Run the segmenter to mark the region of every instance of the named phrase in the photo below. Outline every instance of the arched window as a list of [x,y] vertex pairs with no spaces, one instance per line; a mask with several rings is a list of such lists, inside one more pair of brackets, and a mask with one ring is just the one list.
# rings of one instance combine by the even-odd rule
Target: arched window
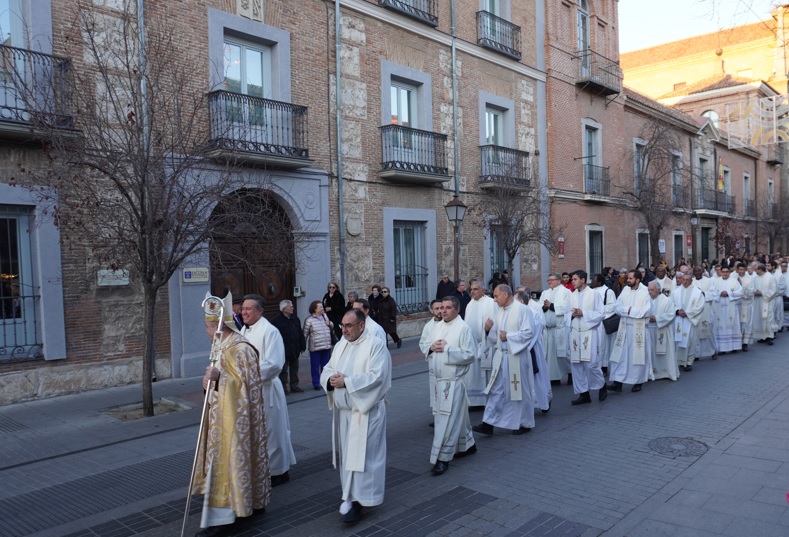
[[702,116],[710,119],[715,127],[717,128],[719,123],[719,115],[716,111],[712,110],[708,110],[704,112],[703,111]]

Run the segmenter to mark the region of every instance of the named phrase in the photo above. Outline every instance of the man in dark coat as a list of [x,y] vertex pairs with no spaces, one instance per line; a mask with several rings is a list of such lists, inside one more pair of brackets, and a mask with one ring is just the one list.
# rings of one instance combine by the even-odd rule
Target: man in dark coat
[[453,295],[458,299],[460,306],[460,315],[461,319],[465,319],[466,306],[470,303],[471,297],[466,287],[466,282],[463,280],[458,280],[457,284],[456,289]]
[[455,286],[454,282],[450,280],[448,274],[444,274],[438,284],[437,288],[436,299],[440,300],[447,296],[453,296],[455,291]]
[[272,320],[272,324],[276,327],[281,334],[285,350],[285,363],[279,376],[286,393],[300,393],[304,390],[298,386],[299,356],[306,348],[306,341],[302,329],[300,320],[295,316],[293,303],[289,300],[282,300],[280,304],[280,313]]

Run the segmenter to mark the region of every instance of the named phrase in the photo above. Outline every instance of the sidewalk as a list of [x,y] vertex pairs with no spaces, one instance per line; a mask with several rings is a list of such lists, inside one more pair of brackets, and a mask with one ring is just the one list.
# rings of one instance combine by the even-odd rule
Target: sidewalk
[[[309,390],[288,396],[293,442],[299,464],[291,469],[291,482],[275,489],[267,512],[240,523],[236,535],[352,535],[365,536],[472,535],[695,536],[789,536],[789,367],[789,333],[778,334],[775,346],[751,345],[751,352],[725,355],[716,361],[702,361],[677,381],[649,382],[640,393],[611,394],[606,402],[571,408],[571,387],[554,387],[554,406],[548,414],[538,413],[536,428],[528,435],[514,436],[498,430],[493,437],[477,438],[479,453],[453,462],[445,476],[432,477],[428,460],[432,439],[424,363],[413,338],[392,353],[395,365],[388,409],[388,467],[386,500],[382,506],[367,511],[359,524],[350,528],[339,523],[340,480],[331,465],[331,421],[322,392]],[[200,381],[196,378],[155,382],[155,395],[192,406],[182,412],[122,423],[100,410],[139,401],[140,387],[136,385],[0,407],[0,430],[4,438],[0,455],[0,536],[179,536],[196,437],[201,398]],[[187,536],[197,531],[200,506],[193,501]],[[481,421],[481,413],[472,411],[472,423]]]

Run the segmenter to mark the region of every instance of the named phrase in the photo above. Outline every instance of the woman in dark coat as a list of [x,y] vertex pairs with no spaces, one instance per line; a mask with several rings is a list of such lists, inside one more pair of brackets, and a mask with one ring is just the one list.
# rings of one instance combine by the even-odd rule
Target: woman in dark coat
[[382,298],[379,303],[378,322],[387,334],[391,336],[397,347],[400,348],[402,343],[401,338],[397,335],[396,328],[397,305],[395,300],[390,295],[390,291],[388,287],[382,287],[381,292]]
[[324,311],[334,326],[334,331],[338,341],[342,334],[342,330],[341,325],[343,316],[346,311],[344,297],[340,291],[336,282],[333,281],[328,284],[328,291],[324,296],[322,302]]

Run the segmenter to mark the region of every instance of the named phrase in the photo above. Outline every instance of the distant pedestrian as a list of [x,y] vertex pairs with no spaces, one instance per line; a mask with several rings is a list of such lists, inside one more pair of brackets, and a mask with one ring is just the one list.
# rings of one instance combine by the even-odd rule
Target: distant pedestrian
[[391,336],[398,349],[401,348],[402,340],[397,333],[397,305],[395,300],[391,295],[389,287],[383,287],[381,290],[381,299],[378,305],[379,311],[377,320],[388,336]]
[[453,294],[455,290],[454,282],[451,281],[448,274],[443,274],[442,278],[438,283],[436,295],[436,299],[440,300],[444,298],[445,296],[449,296]]
[[294,312],[294,306],[291,300],[282,300],[280,304],[280,313],[272,320],[272,324],[278,329],[282,337],[285,349],[285,363],[279,376],[286,393],[300,393],[304,390],[299,387],[299,356],[306,348],[306,342],[303,334],[301,322]]
[[328,318],[323,309],[322,303],[316,300],[311,303],[309,307],[310,316],[305,319],[303,330],[303,335],[308,342],[308,346],[310,354],[311,374],[311,378],[313,387],[316,391],[321,389],[320,380],[320,376],[323,369],[328,362],[331,356],[332,344],[331,333],[333,328],[333,324]]
[[328,284],[328,291],[324,296],[322,302],[324,312],[334,326],[334,332],[337,340],[343,335],[338,327],[345,312],[345,300],[336,282],[333,281]]

